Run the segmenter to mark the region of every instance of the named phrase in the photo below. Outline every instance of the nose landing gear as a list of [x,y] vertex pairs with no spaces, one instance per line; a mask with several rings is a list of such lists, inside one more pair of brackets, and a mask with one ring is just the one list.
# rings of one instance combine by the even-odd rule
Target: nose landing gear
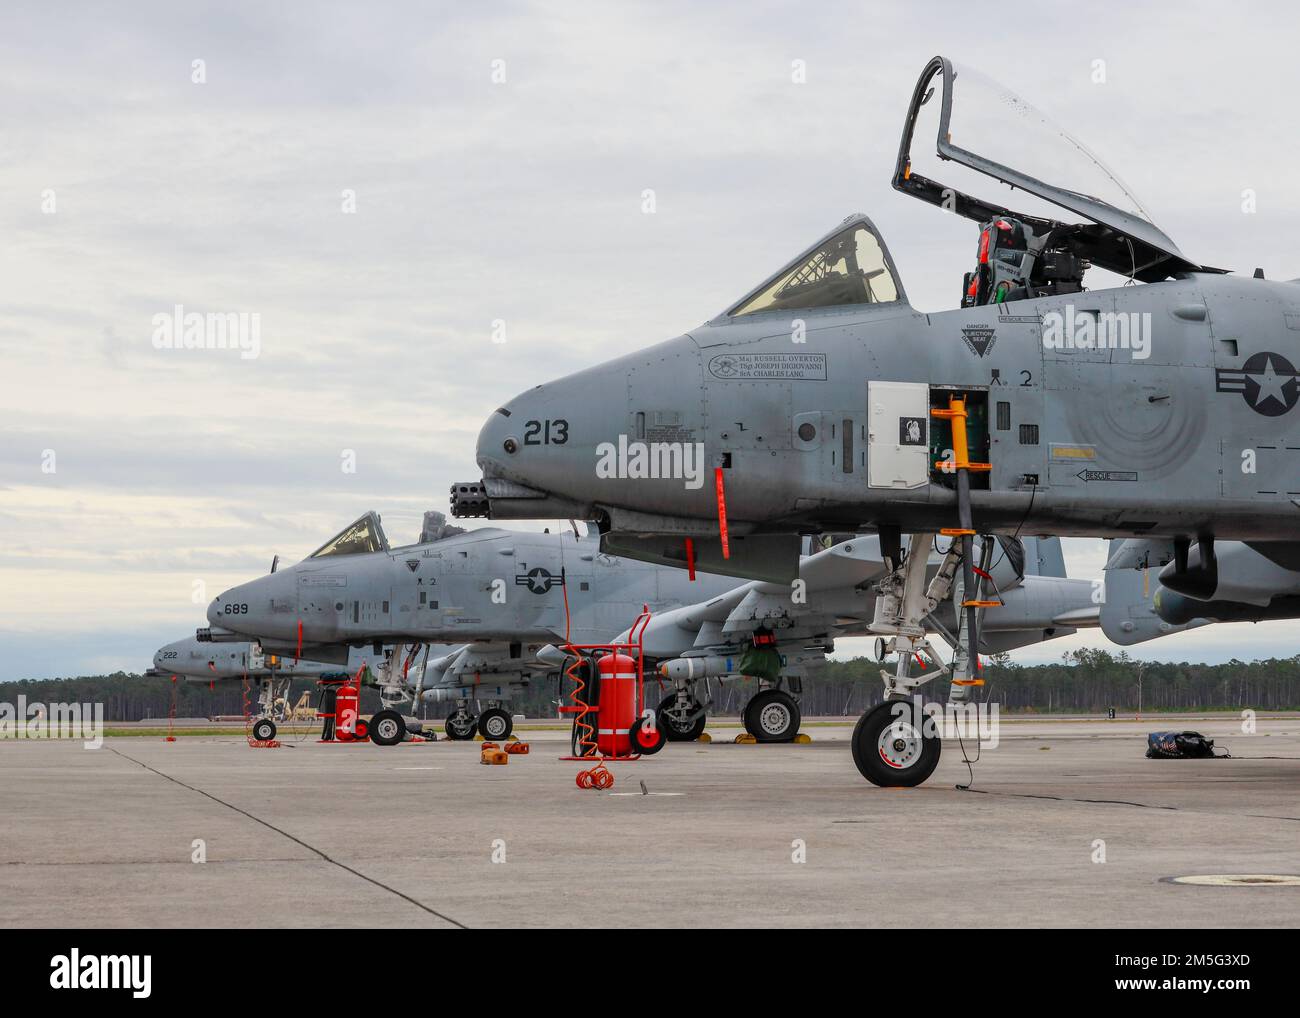
[[861,774],[874,784],[884,787],[913,787],[922,783],[930,777],[939,762],[941,751],[941,740],[937,734],[928,730],[934,726],[919,709],[915,701],[887,700],[866,713],[857,722],[851,740],[853,760]]
[[[901,550],[896,536],[886,557],[891,571],[877,586],[876,612],[870,630],[886,638],[883,645],[898,656],[894,674],[882,670],[886,700],[860,717],[851,740],[853,760],[861,774],[875,785],[912,787],[923,782],[933,773],[941,755],[941,741],[933,720],[926,716],[914,691],[926,681],[953,672],[949,702],[967,700],[971,687],[984,684],[979,675],[979,612],[1001,602],[981,600],[983,577],[987,577],[992,542],[984,539],[980,568],[975,566],[970,494],[970,472],[988,473],[990,464],[969,461],[966,399],[953,394],[946,409],[931,409],[932,417],[951,422],[952,458],[934,465],[938,469],[955,474],[959,526],[941,532],[953,538],[933,578],[927,582],[927,569],[935,535],[929,532],[910,535],[907,556],[900,564]],[[926,621],[951,594],[959,622],[956,638],[948,637],[957,651],[953,669],[945,665],[927,638]],[[921,666],[921,676],[912,675],[913,662]]]
[[404,719],[400,713],[391,709],[384,709],[372,716],[369,723],[369,737],[376,745],[385,746],[391,746],[399,744],[406,735],[407,727]]

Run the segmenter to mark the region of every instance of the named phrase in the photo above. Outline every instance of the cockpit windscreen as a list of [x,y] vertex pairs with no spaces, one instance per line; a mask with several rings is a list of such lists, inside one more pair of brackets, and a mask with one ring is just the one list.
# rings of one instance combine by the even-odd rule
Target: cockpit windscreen
[[375,513],[371,512],[361,517],[315,551],[309,558],[362,554],[388,550],[388,544],[378,517]]
[[729,312],[732,317],[763,312],[896,302],[899,296],[898,287],[879,240],[863,223],[859,222],[835,234],[812,249]]

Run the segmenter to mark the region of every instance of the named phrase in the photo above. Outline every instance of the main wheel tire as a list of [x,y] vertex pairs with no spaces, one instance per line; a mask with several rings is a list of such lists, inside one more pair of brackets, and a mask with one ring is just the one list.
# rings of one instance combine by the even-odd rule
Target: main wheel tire
[[761,691],[751,698],[743,713],[743,720],[746,731],[761,743],[792,742],[799,731],[801,716],[798,705],[790,695],[782,690],[770,689]]
[[380,746],[392,746],[401,742],[406,734],[406,727],[405,720],[397,711],[390,709],[384,709],[372,716],[369,723],[371,741]]
[[863,715],[855,727],[851,740],[853,760],[861,774],[870,782],[880,787],[913,787],[926,781],[937,767],[941,753],[941,740],[937,734],[928,734],[925,715],[918,718],[915,703],[908,701],[885,701]]
[[478,730],[485,740],[501,742],[508,738],[512,732],[513,722],[511,715],[501,708],[490,708],[480,714],[478,720]]
[[[657,723],[669,741],[696,741],[704,730],[707,718],[702,709],[694,720],[683,725],[679,716],[674,716],[678,703],[677,694],[673,692],[664,697],[657,709]],[[698,702],[692,698],[692,703],[698,708]]]
[[473,739],[477,731],[477,719],[466,712],[461,711],[451,715],[445,720],[444,730],[450,740],[457,741],[467,741]]
[[649,717],[641,717],[635,719],[629,730],[629,740],[632,752],[644,755],[652,755],[660,751],[668,741],[666,730],[658,725],[657,720],[651,726]]
[[262,718],[253,723],[252,730],[252,735],[255,740],[262,741],[269,741],[275,738],[277,730],[275,723],[270,718]]

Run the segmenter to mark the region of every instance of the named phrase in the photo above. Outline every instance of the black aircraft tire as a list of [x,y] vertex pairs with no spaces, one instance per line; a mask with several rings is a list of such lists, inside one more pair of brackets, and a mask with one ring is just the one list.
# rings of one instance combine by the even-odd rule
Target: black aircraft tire
[[252,730],[253,739],[260,741],[269,741],[275,738],[277,730],[275,723],[270,718],[262,718],[253,723]]
[[391,746],[399,744],[404,738],[406,731],[405,721],[397,711],[389,709],[384,709],[372,716],[369,723],[369,737],[372,742],[380,746]]
[[478,732],[484,737],[485,741],[500,742],[506,740],[511,734],[513,727],[513,720],[510,714],[499,708],[489,708],[481,713],[478,718]]
[[[905,701],[885,701],[863,715],[856,724],[851,740],[853,760],[861,774],[870,782],[880,787],[914,787],[926,781],[937,767],[941,753],[941,739],[935,734],[925,734],[925,716],[917,722],[915,704]],[[898,722],[898,730],[890,732]]]
[[750,699],[743,712],[743,719],[745,730],[760,743],[792,742],[798,733],[802,721],[798,705],[790,695],[782,690],[769,689],[761,691]]
[[667,741],[674,742],[697,741],[705,729],[707,718],[703,710],[699,715],[688,727],[684,728],[679,727],[678,723],[666,712],[677,703],[676,692],[670,693],[661,700],[657,710],[657,723],[666,736]]
[[457,725],[453,723],[454,715],[447,718],[444,724],[444,730],[448,738],[453,741],[468,741],[473,739],[477,731],[477,720],[471,716],[466,723]]

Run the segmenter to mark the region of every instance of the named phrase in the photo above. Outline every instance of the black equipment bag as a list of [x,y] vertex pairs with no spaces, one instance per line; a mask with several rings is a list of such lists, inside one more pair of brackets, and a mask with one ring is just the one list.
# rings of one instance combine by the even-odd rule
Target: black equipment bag
[[1191,759],[1214,758],[1214,741],[1196,732],[1165,732],[1149,732],[1146,758]]

